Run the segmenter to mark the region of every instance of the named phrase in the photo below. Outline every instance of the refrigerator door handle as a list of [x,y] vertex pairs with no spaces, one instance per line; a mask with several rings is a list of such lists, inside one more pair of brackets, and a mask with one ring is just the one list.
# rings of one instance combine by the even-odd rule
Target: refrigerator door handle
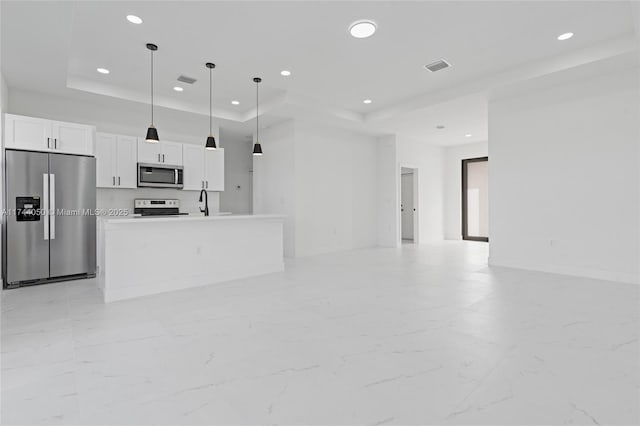
[[44,232],[44,240],[49,240],[49,219],[48,215],[49,211],[48,209],[49,199],[49,175],[45,173],[43,176],[43,198],[41,208],[41,216],[43,216]]
[[51,240],[55,239],[55,217],[56,213],[55,200],[55,175],[50,173],[49,178],[50,187],[49,192],[50,214],[50,238]]

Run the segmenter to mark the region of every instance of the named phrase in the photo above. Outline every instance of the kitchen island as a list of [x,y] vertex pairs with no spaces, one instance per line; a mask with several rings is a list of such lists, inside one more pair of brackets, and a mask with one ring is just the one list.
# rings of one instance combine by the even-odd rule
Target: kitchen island
[[283,215],[221,215],[217,216],[122,217],[103,217],[98,220],[98,285],[102,291],[105,302],[109,302],[255,276],[283,270]]

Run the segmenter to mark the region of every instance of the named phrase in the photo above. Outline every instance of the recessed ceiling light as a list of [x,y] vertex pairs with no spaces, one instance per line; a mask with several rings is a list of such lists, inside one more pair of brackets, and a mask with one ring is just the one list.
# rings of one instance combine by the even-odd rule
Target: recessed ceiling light
[[445,129],[445,126],[443,125],[438,125],[435,127],[439,130]]
[[101,73],[102,74],[108,74],[111,72],[108,69],[104,68],[97,68],[97,72]]
[[289,76],[291,75],[291,71],[287,70],[283,70],[279,73],[283,76]]
[[558,40],[562,41],[567,40],[573,37],[575,33],[569,32],[562,34],[557,37]]
[[356,38],[366,38],[372,36],[376,31],[377,27],[374,21],[367,20],[361,20],[353,23],[349,26],[349,31],[352,36]]
[[466,136],[464,137],[468,138],[472,137],[472,134],[468,133],[464,135]]
[[370,99],[367,99],[363,100],[363,103],[366,104],[371,104],[372,102],[372,100]]
[[127,15],[126,19],[130,22],[134,24],[140,24],[143,22],[141,18],[135,15]]
[[183,88],[179,86],[175,86],[174,88],[173,86],[173,90],[178,92],[182,92],[184,90]]
[[239,105],[240,103],[240,102],[236,100],[232,100],[234,101],[231,101],[231,104],[235,105]]

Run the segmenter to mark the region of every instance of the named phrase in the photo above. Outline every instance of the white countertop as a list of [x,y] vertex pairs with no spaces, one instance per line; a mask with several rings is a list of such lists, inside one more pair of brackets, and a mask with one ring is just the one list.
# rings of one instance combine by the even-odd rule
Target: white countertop
[[103,223],[114,224],[139,223],[170,222],[183,222],[206,221],[226,221],[249,220],[265,220],[284,219],[284,215],[270,214],[246,215],[215,215],[207,216],[195,214],[193,215],[159,216],[124,216],[120,217],[114,216],[100,216],[99,218]]

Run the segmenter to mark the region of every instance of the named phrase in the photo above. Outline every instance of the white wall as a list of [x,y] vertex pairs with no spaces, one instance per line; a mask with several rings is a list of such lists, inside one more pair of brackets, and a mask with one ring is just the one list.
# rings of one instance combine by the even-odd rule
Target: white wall
[[399,181],[398,166],[396,144],[396,136],[392,135],[379,138],[377,144],[377,185],[378,189],[377,204],[378,219],[377,232],[378,245],[382,247],[396,247],[399,243],[399,239],[397,225],[399,218],[400,195],[398,191]]
[[[444,148],[429,144],[425,141],[413,139],[402,135],[396,135],[397,162],[396,173],[397,177],[396,192],[400,194],[400,167],[418,168],[418,203],[417,208],[418,242],[422,243],[443,240],[443,213],[444,199],[443,195],[444,181]],[[400,221],[396,219],[396,242],[400,242]],[[396,208],[399,212],[399,198],[396,198]]]
[[296,122],[295,152],[296,170],[296,256],[303,256],[377,246],[377,139],[347,131],[309,123]]
[[260,131],[260,140],[264,153],[262,157],[253,157],[253,208],[255,214],[284,214],[286,217],[284,221],[284,253],[286,257],[296,257],[295,237],[296,193],[295,178],[295,130],[293,121],[288,121]]
[[483,157],[488,155],[488,142],[480,142],[454,146],[445,148],[444,209],[444,238],[450,240],[460,240],[462,236],[461,221],[461,184],[461,164],[463,159]]
[[556,87],[540,87],[528,94],[491,101],[489,107],[490,204],[490,227],[491,231],[490,260],[492,264],[628,282],[639,282],[640,233],[639,160],[640,129],[638,123],[640,104],[638,68],[622,70],[609,70],[608,74],[588,79],[579,79]]
[[222,129],[220,137],[224,144],[225,154],[225,191],[220,194],[220,211],[229,212],[236,214],[250,214],[251,210],[252,184],[251,180],[252,160],[252,144],[251,140],[241,136],[227,136]]
[[[8,105],[8,99],[9,93],[7,84],[3,74],[0,72],[0,138],[2,141],[0,144],[0,149],[4,149],[4,117],[3,113],[7,111]],[[0,209],[4,209],[4,172],[0,173]],[[0,171],[5,171],[4,170],[4,155],[0,155]],[[2,229],[0,226],[0,242],[3,238]],[[0,259],[2,259],[2,244],[0,244]],[[2,279],[0,277],[0,284],[2,283]],[[1,71],[1,63],[0,65],[0,69]]]
[[[149,109],[148,105],[125,101],[110,101],[116,103],[103,103],[100,96],[95,96],[95,103],[84,99],[67,98],[17,89],[12,89],[10,93],[7,112],[24,115],[71,122],[96,125],[97,131],[143,137],[149,122]],[[161,140],[185,143],[203,144],[208,134],[208,117],[195,114],[160,108],[155,109],[155,121]],[[194,191],[186,191],[169,189],[141,188],[136,190],[114,189],[98,189],[97,194],[97,208],[132,208],[134,198],[146,198],[159,197],[180,199],[183,212],[198,213],[198,193]],[[224,140],[220,140],[218,127],[214,127],[213,132],[220,146],[225,148],[225,178],[227,170],[242,169],[244,163],[239,165],[226,159],[226,145]],[[219,212],[219,192],[209,192],[210,212]],[[232,161],[238,160],[239,156],[231,154]],[[229,188],[225,181],[225,189]]]
[[254,157],[254,212],[259,213],[276,213],[285,214],[285,256],[297,257],[376,246],[378,241],[378,142],[375,138],[311,123],[305,123],[291,120],[260,131],[260,140],[265,154],[261,157]]

